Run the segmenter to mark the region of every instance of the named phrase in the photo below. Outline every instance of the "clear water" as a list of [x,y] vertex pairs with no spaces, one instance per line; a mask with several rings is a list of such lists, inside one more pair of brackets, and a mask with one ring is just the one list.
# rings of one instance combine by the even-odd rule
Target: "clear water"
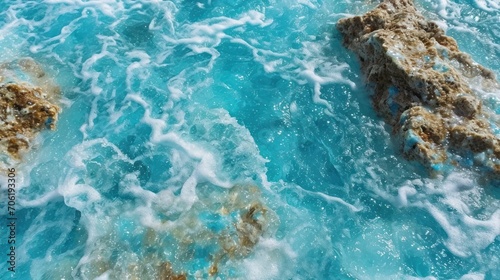
[[[0,261],[0,279],[154,279],[159,265],[169,262],[176,273],[185,273],[193,279],[500,279],[500,188],[463,169],[431,179],[415,164],[402,159],[390,136],[390,131],[372,109],[356,58],[342,47],[340,35],[335,29],[335,21],[344,16],[363,13],[376,5],[370,1],[322,0],[251,0],[150,1],[86,0],[3,1],[0,5],[0,54],[2,62],[29,55],[41,63],[60,85],[63,93],[63,109],[56,132],[44,132],[18,171],[18,221],[16,274],[8,273],[6,261]],[[417,0],[417,6],[428,17],[438,22],[475,60],[500,74],[500,6],[496,0]],[[262,235],[253,246],[238,248],[236,254],[227,253],[223,246],[238,243],[242,220],[252,205],[258,208],[255,218],[263,225]],[[485,104],[500,113],[500,93],[484,93]],[[2,227],[1,255],[6,259],[7,233]],[[7,217],[4,194],[0,202],[3,225]],[[208,272],[217,263],[217,274]],[[2,192],[6,192],[2,176]]]

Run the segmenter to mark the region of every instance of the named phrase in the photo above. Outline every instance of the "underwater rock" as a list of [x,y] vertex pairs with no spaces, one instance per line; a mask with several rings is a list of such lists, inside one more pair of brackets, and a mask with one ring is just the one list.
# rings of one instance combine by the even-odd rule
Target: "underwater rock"
[[169,262],[166,262],[162,264],[160,268],[159,280],[186,280],[187,278],[185,274],[177,274],[173,271],[172,266]]
[[[268,238],[276,232],[279,225],[278,217],[264,202],[260,188],[255,185],[236,185],[229,189],[222,188],[208,184],[199,184],[197,188],[198,201],[190,208],[180,214],[168,213],[163,198],[156,201],[152,207],[161,224],[166,227],[150,227],[135,216],[121,215],[111,218],[105,222],[100,236],[94,240],[85,261],[79,264],[75,273],[85,279],[93,279],[106,276],[110,279],[158,279],[167,280],[198,279],[234,279],[234,268],[239,265],[256,250],[261,238]],[[120,257],[116,258],[117,253]]]
[[[371,11],[361,16],[356,16],[339,20],[336,26],[344,37],[344,45],[357,54],[368,83],[374,88],[373,103],[376,110],[392,128],[402,143],[403,154],[409,159],[418,161],[432,171],[440,171],[444,163],[468,165],[473,165],[483,170],[500,173],[500,139],[492,133],[489,123],[488,112],[484,110],[480,99],[468,84],[469,79],[479,79],[483,87],[500,88],[492,72],[472,61],[468,55],[459,51],[456,41],[447,35],[434,23],[426,20],[414,7],[412,0],[386,0]],[[472,164],[461,164],[470,160],[455,160],[474,157]]]
[[251,253],[261,237],[271,232],[272,224],[276,225],[277,221],[275,214],[260,201],[260,192],[256,186],[234,186],[230,192],[230,199],[226,202],[221,214],[230,216],[236,214],[237,221],[233,221],[231,226],[220,232],[217,237],[220,242],[221,250],[216,253],[208,273],[211,277],[219,272],[219,266],[230,261],[234,261],[245,258]]
[[34,80],[42,79],[45,75],[40,66],[30,59],[22,59],[17,62],[18,69],[12,67],[13,63],[0,65],[0,153],[6,153],[15,159],[20,159],[20,152],[29,148],[31,140],[42,130],[46,128],[55,130],[58,114],[60,110],[58,106],[54,104],[53,92],[58,91],[58,88],[47,82],[41,82],[40,86],[34,86],[27,83],[28,81],[21,82],[21,76],[25,76]]
[[256,216],[260,212],[265,216],[266,209],[260,204],[255,204],[250,206],[248,210],[242,214],[241,220],[236,226],[241,246],[250,249],[255,246],[263,231],[263,226],[262,222],[258,220]]

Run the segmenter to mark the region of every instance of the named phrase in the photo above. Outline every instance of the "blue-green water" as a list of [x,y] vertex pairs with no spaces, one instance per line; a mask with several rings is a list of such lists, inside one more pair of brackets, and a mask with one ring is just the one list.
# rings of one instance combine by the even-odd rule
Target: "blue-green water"
[[[17,258],[15,275],[7,270],[7,229],[1,228],[0,279],[155,279],[159,266],[169,262],[176,273],[184,273],[191,279],[500,279],[500,187],[482,181],[480,175],[460,169],[432,179],[416,164],[403,159],[382,120],[373,111],[355,56],[342,47],[340,35],[335,29],[335,22],[344,16],[363,13],[376,5],[370,1],[322,0],[172,1],[62,0],[18,1],[4,0],[0,5],[0,61],[8,61],[28,56],[40,62],[62,90],[62,111],[56,132],[43,132],[17,171]],[[437,22],[477,61],[500,75],[500,6],[496,0],[416,1],[423,14]],[[500,92],[483,92],[484,103],[494,111],[500,112]],[[0,223],[6,224],[6,177],[1,177]],[[242,222],[252,207],[257,210],[250,220],[258,221],[261,228]],[[242,247],[241,237],[247,234],[259,238]]]

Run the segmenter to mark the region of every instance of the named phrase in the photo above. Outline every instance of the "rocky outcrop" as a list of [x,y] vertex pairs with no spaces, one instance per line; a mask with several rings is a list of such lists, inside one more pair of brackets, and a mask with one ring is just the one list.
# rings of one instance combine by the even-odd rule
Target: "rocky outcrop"
[[28,82],[43,80],[45,74],[39,65],[33,61],[28,59],[24,59],[8,64],[4,64],[0,66],[0,153],[5,153],[16,159],[20,159],[20,152],[29,148],[31,140],[42,130],[46,128],[54,130],[60,108],[54,104],[54,93],[46,88],[55,89],[49,82],[42,82],[40,86],[34,86]]
[[432,171],[438,171],[450,164],[476,167],[480,169],[500,173],[500,138],[492,132],[487,110],[483,109],[482,103],[468,83],[471,78],[480,79],[482,88],[499,88],[494,75],[491,71],[472,61],[468,55],[460,52],[454,39],[445,35],[443,30],[434,23],[426,20],[415,8],[411,0],[386,0],[371,11],[361,16],[356,16],[339,20],[337,27],[344,37],[344,45],[357,54],[367,81],[374,88],[373,103],[375,108],[392,127],[394,132],[400,139],[403,153],[407,158],[418,161]]

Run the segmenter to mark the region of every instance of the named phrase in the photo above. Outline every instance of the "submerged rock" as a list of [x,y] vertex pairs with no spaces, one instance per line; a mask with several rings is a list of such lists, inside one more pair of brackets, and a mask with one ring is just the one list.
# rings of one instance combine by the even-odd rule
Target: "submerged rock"
[[500,173],[500,139],[492,133],[487,112],[483,108],[481,101],[468,84],[469,79],[476,78],[480,80],[484,88],[500,88],[491,71],[472,61],[469,56],[459,51],[457,44],[454,39],[445,35],[443,30],[434,23],[426,20],[414,7],[412,0],[386,0],[371,11],[363,15],[339,20],[337,27],[344,37],[344,45],[358,55],[362,68],[367,80],[374,88],[373,103],[376,110],[393,128],[401,142],[403,153],[407,158],[418,161],[433,171],[440,171],[445,163],[450,164],[472,165],[496,173]]
[[[169,214],[171,204],[166,203],[163,198],[157,200],[151,207],[160,223],[154,223],[154,228],[143,224],[151,221],[138,219],[137,216],[122,215],[109,218],[101,230],[100,236],[94,240],[85,261],[79,264],[75,273],[85,279],[93,279],[106,276],[110,279],[151,279],[172,280],[197,279],[233,279],[237,267],[256,250],[261,238],[268,238],[276,232],[279,222],[276,214],[265,204],[259,187],[254,185],[236,185],[229,189],[224,189],[211,185],[202,184],[197,186],[198,201],[191,207],[181,213]],[[120,258],[113,257],[119,253]]]
[[185,280],[187,279],[186,274],[178,274],[173,271],[172,266],[169,262],[165,262],[161,265],[160,270],[160,271],[158,279],[161,280]]
[[58,106],[54,104],[54,98],[53,93],[56,88],[50,83],[41,81],[40,86],[34,86],[27,83],[32,81],[37,82],[44,79],[45,74],[39,65],[29,59],[24,59],[13,63],[0,65],[0,153],[6,153],[15,159],[20,159],[20,152],[29,148],[31,140],[43,129],[54,129],[57,121],[58,114],[60,110]]

